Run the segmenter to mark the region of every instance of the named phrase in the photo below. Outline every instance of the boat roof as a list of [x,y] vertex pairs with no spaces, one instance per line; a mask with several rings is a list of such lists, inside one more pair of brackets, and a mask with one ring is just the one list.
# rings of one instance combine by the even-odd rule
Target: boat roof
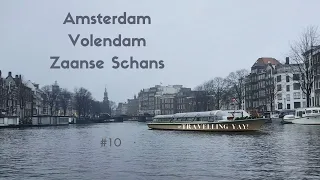
[[281,112],[291,112],[296,110],[293,109],[286,109],[284,110],[279,111]]
[[212,111],[196,112],[179,113],[168,115],[158,115],[153,118],[159,119],[162,118],[179,118],[186,117],[184,118],[193,117],[210,117],[220,115],[228,115],[229,113],[230,112],[219,110],[216,110]]
[[320,107],[309,107],[307,108],[297,108],[296,111],[300,111],[313,110],[320,110]]

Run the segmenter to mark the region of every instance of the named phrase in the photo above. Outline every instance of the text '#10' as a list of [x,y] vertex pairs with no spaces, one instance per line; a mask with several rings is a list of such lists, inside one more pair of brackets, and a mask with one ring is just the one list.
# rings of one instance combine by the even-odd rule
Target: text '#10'
[[113,147],[113,146],[117,147],[121,146],[121,140],[118,138],[113,139],[111,138],[102,138],[101,143],[100,141],[101,147],[104,146],[104,147],[106,146]]

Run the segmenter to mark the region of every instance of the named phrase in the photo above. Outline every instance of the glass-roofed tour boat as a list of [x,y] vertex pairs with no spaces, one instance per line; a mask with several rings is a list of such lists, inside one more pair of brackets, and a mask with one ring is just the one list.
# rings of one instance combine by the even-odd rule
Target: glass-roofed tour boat
[[252,119],[246,111],[242,110],[214,110],[216,111],[194,112],[182,113],[178,113],[170,115],[158,115],[153,118],[153,122],[147,124],[150,129],[167,130],[195,131],[217,131],[221,132],[232,131],[255,131],[259,130],[266,120],[265,118]]

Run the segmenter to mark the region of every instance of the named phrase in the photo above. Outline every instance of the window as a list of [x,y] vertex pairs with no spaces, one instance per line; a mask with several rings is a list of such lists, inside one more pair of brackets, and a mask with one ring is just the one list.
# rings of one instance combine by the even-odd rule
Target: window
[[301,97],[301,96],[300,92],[295,92],[294,94],[293,92],[294,99],[300,99]]
[[281,85],[277,85],[277,91],[281,91]]
[[277,82],[281,82],[281,75],[278,75],[277,78]]
[[290,104],[287,104],[287,109],[291,109]]
[[286,76],[286,82],[290,82],[290,76]]
[[287,85],[286,87],[286,91],[289,92],[290,90],[290,85]]
[[315,100],[313,96],[312,99],[312,106],[315,106]]
[[282,103],[278,103],[278,109],[282,109]]
[[278,100],[282,100],[282,94],[280,93],[281,94],[277,94],[277,98]]
[[297,80],[296,81],[300,80],[300,78],[299,74],[293,74],[293,80]]
[[304,93],[302,93],[302,98],[305,99],[306,99],[306,94]]
[[294,83],[293,86],[293,90],[300,90],[300,83]]
[[294,109],[299,108],[301,107],[301,103],[299,102],[294,102]]
[[289,101],[290,101],[290,94],[287,94],[286,96],[286,100]]

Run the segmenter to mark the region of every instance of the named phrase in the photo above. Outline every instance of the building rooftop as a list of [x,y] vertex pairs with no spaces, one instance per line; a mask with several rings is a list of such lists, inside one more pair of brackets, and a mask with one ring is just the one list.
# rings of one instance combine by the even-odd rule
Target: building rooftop
[[255,63],[254,63],[252,67],[260,66],[264,66],[269,64],[269,63],[273,65],[276,65],[281,64],[279,61],[274,58],[268,57],[262,57],[258,59],[257,59]]

